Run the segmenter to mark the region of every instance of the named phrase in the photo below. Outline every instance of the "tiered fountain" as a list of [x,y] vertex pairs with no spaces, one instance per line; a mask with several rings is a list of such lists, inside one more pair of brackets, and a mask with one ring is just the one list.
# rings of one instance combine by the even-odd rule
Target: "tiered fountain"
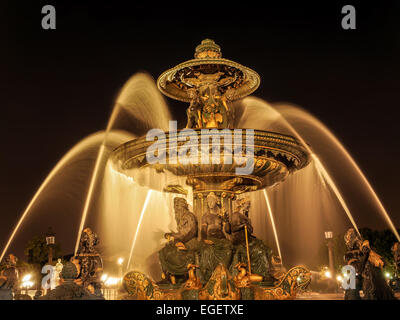
[[[153,130],[146,136],[124,143],[113,152],[110,159],[114,170],[132,178],[139,184],[155,190],[180,194],[190,194],[193,198],[193,210],[198,222],[197,240],[202,242],[202,220],[208,209],[206,199],[211,194],[216,197],[221,211],[226,217],[226,222],[231,222],[234,210],[232,203],[240,195],[272,186],[288,177],[293,172],[303,168],[309,163],[309,153],[294,137],[278,133],[246,128],[234,128],[235,114],[231,102],[251,94],[259,86],[260,78],[256,72],[235,62],[222,58],[220,47],[211,40],[206,39],[197,47],[194,59],[185,62],[163,73],[158,79],[157,84],[160,91],[167,96],[191,104],[187,110],[187,122],[186,129],[180,130],[171,129],[165,133],[160,130]],[[235,299],[249,297],[257,299],[280,299],[293,298],[297,287],[305,287],[309,280],[309,274],[306,268],[300,267],[293,268],[274,283],[265,284],[251,276],[250,261],[239,261],[243,264],[237,267],[241,270],[235,277],[236,289],[230,287],[232,292],[239,289],[238,294],[215,295],[211,297],[204,294],[205,287],[210,287],[208,281],[220,282],[232,278],[225,266],[221,265],[216,268],[211,278],[201,284],[189,267],[185,282],[179,285],[174,281],[170,284],[158,286],[140,272],[132,271],[125,276],[125,285],[132,297],[146,299],[171,298],[175,299],[190,298],[199,299],[203,297],[221,299],[226,296]],[[239,282],[247,275],[252,280]],[[252,294],[244,294],[248,288]]]

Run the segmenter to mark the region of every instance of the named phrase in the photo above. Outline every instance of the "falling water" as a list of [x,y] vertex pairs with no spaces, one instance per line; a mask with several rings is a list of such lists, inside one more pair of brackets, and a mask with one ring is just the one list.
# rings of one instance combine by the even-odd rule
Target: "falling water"
[[[63,173],[72,167],[72,171],[70,176],[85,177],[82,173],[85,172],[88,162],[93,156],[93,152],[98,145],[104,141],[105,132],[99,132],[91,135],[83,139],[68,151],[50,172],[30,201],[12,232],[4,248],[0,257],[0,261],[2,260],[12,242],[23,223],[32,212],[44,198],[48,197],[50,193],[60,189],[65,190],[66,188]],[[131,135],[125,132],[112,132],[109,137],[108,141],[104,148],[105,152],[109,154],[111,150],[125,141],[132,139]],[[64,186],[59,185],[51,190],[47,187],[51,185],[61,183]],[[80,183],[74,188],[79,190],[79,186],[84,186],[84,181],[80,181]],[[79,171],[79,165],[85,168]]]
[[273,230],[275,241],[280,259],[282,263],[283,263],[281,251],[279,241],[276,227],[272,211],[268,197],[266,189],[263,190],[268,210],[269,215],[271,222]]
[[378,208],[380,213],[396,237],[398,241],[400,241],[400,237],[388,213],[374,190],[362,171],[354,160],[350,154],[340,142],[327,127],[312,115],[300,108],[292,105],[285,104],[285,105],[280,104],[275,106],[277,109],[287,121],[299,122],[300,120],[307,127],[312,129],[320,138],[323,137],[324,143],[328,142],[340,151],[339,152],[351,166],[357,177],[361,180],[362,184],[368,192],[375,204]]
[[[334,215],[338,201],[352,224],[357,229],[356,225],[352,216],[338,189],[320,161],[313,157],[313,162],[307,167],[288,177],[285,182],[271,188],[268,194],[272,211],[277,214],[276,218],[278,224],[275,229],[280,234],[286,235],[280,240],[283,244],[285,260],[288,264],[309,263],[306,261],[315,261],[320,244],[322,240],[321,236],[325,228],[340,230],[345,226],[339,226],[342,222],[339,218],[340,212]],[[253,97],[248,97],[235,105],[238,117],[236,126],[242,128],[253,128],[261,130],[268,130],[293,135],[299,138],[291,125],[271,106],[264,101]],[[259,237],[266,241],[270,236],[266,233],[269,225],[274,236],[274,226],[261,218],[257,218],[258,215],[265,215],[268,210],[268,206],[263,206],[257,195],[252,195],[252,207],[254,211],[252,219],[265,226],[264,228],[257,228]],[[337,200],[330,197],[327,185],[331,185]],[[305,144],[303,139],[299,139],[309,151],[309,146]]]
[[[171,117],[165,102],[150,75],[138,74],[129,79],[119,94],[107,125],[105,133],[94,135],[81,141],[64,156],[44,181],[25,210],[13,231],[2,253],[0,261],[5,254],[19,229],[33,208],[47,191],[50,183],[56,180],[60,173],[78,157],[85,157],[85,150],[90,146],[92,152],[95,147],[96,156],[82,211],[75,248],[76,251],[81,231],[84,227],[97,194],[96,189],[101,186],[101,196],[100,217],[97,225],[104,248],[104,255],[111,260],[118,256],[128,257],[128,267],[132,266],[156,279],[160,277],[161,272],[156,253],[165,245],[164,233],[177,230],[172,210],[173,195],[155,191],[149,191],[148,186],[159,191],[166,182],[179,184],[183,181],[171,181],[171,177],[155,176],[147,168],[141,171],[137,179],[133,179],[123,172],[117,172],[107,160],[112,148],[126,141],[143,134],[151,128],[159,128],[166,131]],[[320,234],[310,234],[309,227],[338,227],[340,222],[332,221],[338,201],[354,228],[358,231],[357,226],[349,209],[337,186],[321,160],[322,152],[317,152],[314,136],[305,136],[296,123],[301,120],[316,134],[325,139],[324,143],[335,147],[351,166],[361,180],[395,234],[400,239],[385,209],[363,174],[349,154],[329,130],[313,117],[300,109],[290,106],[271,106],[259,99],[249,97],[235,104],[237,117],[236,127],[274,131],[295,136],[309,151],[313,161],[309,166],[292,175],[283,183],[272,187],[267,195],[266,190],[249,193],[252,203],[251,217],[257,237],[267,240],[272,239],[266,230],[270,225],[279,256],[282,258],[281,249],[297,246],[312,255],[320,243]],[[304,233],[295,239],[292,233],[286,230],[298,230]],[[130,129],[131,134],[119,134],[115,132],[116,128],[123,130]],[[285,260],[295,253],[285,251]],[[285,235],[279,242],[278,234]],[[310,142],[313,150],[304,141]],[[279,223],[276,225],[273,213]],[[269,219],[265,214],[266,210],[269,214]],[[331,197],[332,191],[336,198]]]
[[[310,154],[312,158],[315,162],[316,168],[323,179],[323,181],[326,181],[335,194],[341,205],[348,217],[353,226],[359,235],[360,235],[359,229],[358,228],[351,213],[346,204],[341,194],[330,176],[327,171],[322,164],[319,158],[315,154],[311,152],[310,148],[308,147]],[[301,142],[304,144],[304,141]],[[298,136],[297,132],[296,133]]]
[[98,229],[102,240],[105,245],[102,249],[102,254],[110,261],[117,261],[118,257],[125,257],[128,263],[127,267],[143,272],[156,280],[161,279],[161,271],[158,259],[157,252],[167,243],[163,235],[168,232],[176,231],[176,224],[172,208],[174,195],[150,190],[125,174],[114,170],[110,162],[106,168],[102,186],[102,199]]
[[[288,133],[295,136],[311,155],[313,160],[316,162],[316,167],[320,174],[330,186],[338,199],[353,226],[358,232],[358,228],[350,211],[336,185],[326,169],[317,156],[296,130],[277,109],[271,106],[264,101],[253,97],[248,97],[243,99],[242,103],[244,111],[241,111],[242,114],[239,120],[238,127],[247,128],[251,126],[256,129],[276,131],[282,133]],[[260,111],[264,108],[263,112]]]
[[134,235],[131,247],[128,261],[127,266],[129,269],[131,261],[137,238],[137,237],[139,233],[143,218],[145,212],[151,196],[152,190],[149,190],[147,193],[145,201],[142,209],[140,215],[136,230]]
[[[134,126],[130,122],[130,129],[134,128],[134,134],[139,135],[141,130],[148,130],[154,128],[160,128],[167,131],[168,125],[168,121],[171,117],[165,102],[154,83],[154,80],[147,74],[140,73],[131,77],[122,88],[119,94],[107,125],[106,132],[102,145],[100,146],[95,165],[93,171],[82,214],[81,222],[78,230],[75,248],[75,255],[78,249],[81,234],[85,224],[89,208],[92,200],[95,187],[98,183],[98,177],[100,170],[100,164],[104,159],[104,152],[108,134],[116,125],[123,110],[128,114],[127,118],[133,120]],[[153,116],[157,113],[157,117]]]

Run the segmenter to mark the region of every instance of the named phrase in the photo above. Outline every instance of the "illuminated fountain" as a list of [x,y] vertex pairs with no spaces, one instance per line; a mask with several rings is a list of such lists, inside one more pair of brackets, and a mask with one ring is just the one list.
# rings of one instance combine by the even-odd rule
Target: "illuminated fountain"
[[[247,197],[251,202],[250,216],[254,229],[254,235],[268,244],[288,267],[309,263],[319,248],[325,228],[341,230],[351,225],[357,230],[357,216],[347,193],[342,192],[338,171],[349,178],[345,181],[379,212],[399,240],[397,232],[388,214],[369,183],[355,162],[341,144],[323,124],[299,107],[287,104],[273,105],[249,95],[257,89],[260,79],[256,72],[235,62],[222,58],[219,46],[209,39],[196,48],[195,59],[183,63],[163,73],[157,81],[158,89],[151,77],[143,74],[134,75],[122,89],[116,101],[105,131],[85,138],[65,155],[41,185],[23,213],[1,253],[0,261],[18,236],[22,235],[21,228],[39,217],[68,235],[77,233],[76,249],[82,229],[89,225],[98,232],[105,260],[116,261],[119,256],[126,257],[126,270],[136,270],[134,276],[156,282],[162,280],[162,271],[157,254],[166,244],[163,235],[177,228],[173,210],[174,196],[185,198],[197,219],[200,232],[202,219],[207,209],[207,197],[211,192],[216,196],[221,210],[229,219],[235,211],[235,204]],[[171,115],[160,91],[168,97],[189,103],[186,130],[178,130],[177,125],[169,122]],[[81,213],[77,218],[68,217],[68,225],[57,215],[42,216],[43,207],[58,208],[63,192],[67,208],[71,206],[70,197],[74,199]],[[145,155],[155,145],[155,141],[144,136],[151,129],[159,144],[152,154],[154,158],[165,156],[165,162],[150,163]],[[248,267],[239,266],[245,280],[249,272]],[[163,287],[159,286],[154,297],[163,297]],[[193,268],[186,275],[195,283]],[[285,281],[293,281],[293,275],[288,274]],[[258,291],[257,298],[269,298]],[[266,286],[267,292],[271,293],[274,286]],[[226,270],[218,269],[221,276]]]
[[[190,197],[197,223],[196,261],[209,258],[202,253],[210,248],[202,246],[209,238],[208,231],[203,230],[204,224],[210,219],[207,213],[214,208],[209,202],[212,197],[220,206],[218,215],[225,216],[225,223],[233,226],[235,214],[232,203],[241,195],[273,186],[284,180],[295,171],[303,168],[309,163],[309,154],[302,144],[291,136],[269,131],[235,127],[235,110],[231,103],[250,94],[259,86],[260,78],[256,72],[235,62],[222,58],[219,46],[211,40],[205,40],[196,48],[195,59],[183,63],[163,73],[157,81],[160,91],[170,97],[190,103],[187,113],[187,124],[185,129],[178,131],[172,122],[168,132],[154,129],[145,136],[128,142],[117,148],[110,157],[112,169],[132,179],[138,184],[160,192],[167,192],[186,195],[190,193]],[[235,276],[236,288],[229,288],[227,295],[232,294],[231,299],[239,299],[242,293],[236,294],[236,290],[250,289],[252,298],[269,299],[293,298],[297,287],[304,287],[309,281],[309,272],[304,267],[295,267],[279,279],[274,279],[280,284],[252,285],[253,279],[242,283],[241,278],[257,279],[260,284],[266,277],[252,275],[250,266],[251,246],[255,243],[246,230],[247,262],[241,257],[237,266],[241,271]],[[191,298],[199,299],[204,298],[204,291],[211,281],[221,281],[231,276],[226,269],[230,265],[214,265],[207,277],[201,266],[205,261],[200,261],[200,268],[203,273],[202,284],[195,274],[184,277],[187,281],[178,289],[170,285],[156,298],[166,298],[174,288],[173,298],[178,299],[184,297],[182,291],[196,293]],[[151,283],[143,280],[144,275],[136,270],[125,275],[125,284],[131,294],[137,298],[154,298],[153,293],[143,295],[147,290],[142,283]],[[138,223],[138,229],[151,196],[149,190]],[[129,261],[135,246],[138,230],[136,230]],[[223,299],[220,295],[206,296],[210,298]],[[284,286],[295,281],[291,290]],[[171,285],[175,285],[175,276],[171,276]],[[273,222],[272,209],[268,209]],[[264,259],[270,259],[265,251]],[[278,240],[274,224],[275,239]],[[269,270],[259,270],[267,274]]]

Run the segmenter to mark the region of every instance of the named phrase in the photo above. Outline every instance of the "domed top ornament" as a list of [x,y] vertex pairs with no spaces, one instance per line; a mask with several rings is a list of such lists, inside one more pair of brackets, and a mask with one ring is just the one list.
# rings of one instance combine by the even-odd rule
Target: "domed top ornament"
[[216,59],[222,58],[222,55],[220,46],[216,44],[213,40],[209,39],[206,39],[201,42],[201,44],[196,47],[194,57],[197,59],[203,59],[207,58]]
[[161,92],[167,96],[174,99],[190,103],[193,99],[193,90],[199,89],[203,84],[212,82],[215,83],[221,94],[231,101],[242,98],[250,94],[256,90],[260,83],[260,77],[255,71],[230,60],[222,58],[221,48],[212,39],[205,39],[195,49],[194,59],[182,63],[166,71],[158,78],[157,85]]

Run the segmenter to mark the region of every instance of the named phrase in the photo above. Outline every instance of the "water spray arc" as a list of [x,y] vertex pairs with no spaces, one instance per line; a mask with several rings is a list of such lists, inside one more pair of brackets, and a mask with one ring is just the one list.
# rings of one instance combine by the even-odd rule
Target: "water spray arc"
[[74,255],[76,256],[79,245],[81,234],[85,224],[88,212],[93,194],[97,181],[100,169],[100,165],[104,157],[106,146],[108,136],[111,129],[114,124],[121,106],[117,103],[113,109],[113,110],[106,129],[104,139],[99,149],[94,168],[92,174],[85,202],[79,227],[77,235],[77,238],[74,251]]
[[[306,120],[310,117],[310,121],[316,122],[319,128],[334,144],[346,158],[361,179],[374,201],[386,222],[398,241],[400,241],[400,236],[391,219],[375,191],[362,171],[353,158],[342,144],[323,123],[311,115],[301,109],[300,108],[302,118]],[[317,168],[320,172],[337,197],[357,232],[359,232],[351,215],[349,215],[350,211],[345,204],[344,200],[335,184],[325,168],[317,156],[312,152],[309,153],[315,162]],[[275,109],[282,117],[289,127],[297,137],[309,151],[311,150],[299,133],[293,127],[286,118],[284,114],[277,109]],[[295,111],[299,111],[297,107]]]
[[45,189],[67,164],[69,164],[72,159],[78,155],[82,154],[82,150],[86,150],[91,144],[98,143],[97,141],[101,138],[101,142],[105,139],[103,137],[104,133],[100,132],[92,135],[82,140],[69,150],[59,161],[47,176],[34,195],[25,209],[13,230],[2,252],[0,258],[1,262],[3,258],[21,226],[42,194]]
[[265,188],[263,191],[267,206],[268,212],[273,230],[275,240],[278,252],[282,265],[283,263],[282,256],[279,241],[278,236],[274,219],[268,196]]
[[287,126],[293,133],[300,142],[307,150],[315,163],[317,169],[320,177],[323,177],[330,187],[334,193],[353,226],[359,235],[360,234],[356,223],[341,193],[337,187],[335,183],[324,166],[321,162],[318,157],[304,140],[298,132],[278,110],[273,109],[278,112]]
[[138,234],[139,234],[140,229],[144,215],[145,212],[152,194],[152,190],[149,190],[147,193],[142,210],[140,214],[139,220],[137,226],[132,243],[130,251],[129,258],[127,264],[127,268],[131,267],[130,266],[131,261],[133,253],[136,243]]

